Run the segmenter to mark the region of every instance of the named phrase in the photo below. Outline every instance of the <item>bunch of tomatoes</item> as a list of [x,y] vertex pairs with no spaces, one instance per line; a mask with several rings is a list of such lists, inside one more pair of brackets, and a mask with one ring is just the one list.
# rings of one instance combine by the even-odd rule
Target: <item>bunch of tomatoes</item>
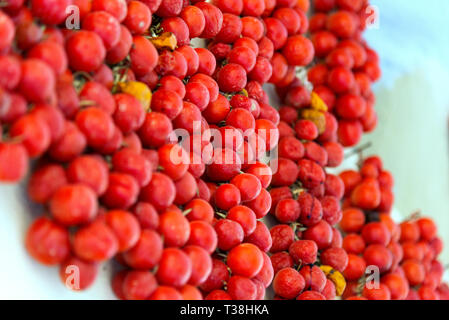
[[310,27],[311,39],[314,45],[316,64],[308,70],[308,80],[314,85],[314,90],[326,103],[329,110],[338,121],[338,129],[335,134],[342,145],[348,147],[358,144],[363,133],[371,132],[376,128],[378,119],[374,108],[375,102],[375,96],[371,88],[372,84],[380,78],[381,72],[379,65],[379,58],[376,52],[370,48],[363,38],[363,32],[376,17],[376,11],[370,8],[369,2],[364,0],[316,0],[314,3],[315,13],[310,19]]
[[[111,278],[111,287],[117,298],[133,300],[261,300],[272,284],[276,299],[320,300],[362,295],[368,298],[447,297],[447,287],[441,284],[442,269],[436,259],[442,248],[429,219],[413,221],[417,235],[400,237],[398,229],[387,213],[377,215],[383,224],[384,238],[367,221],[376,212],[389,212],[393,204],[392,177],[376,160],[366,160],[360,173],[327,174],[326,168],[337,168],[344,159],[344,147],[357,145],[363,133],[372,131],[377,123],[371,84],[380,77],[378,56],[363,40],[368,0],[315,0],[312,4],[316,13],[308,20],[309,0],[28,0],[5,0],[0,11],[0,183],[17,183],[27,178],[28,198],[42,206],[42,216],[34,221],[26,233],[25,246],[30,255],[42,265],[59,266],[61,282],[74,291],[86,290],[94,283],[102,263],[115,259],[122,268]],[[378,263],[382,273],[382,292],[358,292],[366,266]],[[352,233],[367,243],[366,249],[351,250],[346,242]],[[272,85],[283,105],[274,108],[265,89]],[[388,257],[369,251],[371,246],[382,246]],[[403,286],[413,287],[405,293],[396,288],[400,274]],[[357,229],[347,210],[357,211]],[[387,265],[381,265],[382,258],[393,260]]]
[[[443,248],[441,239],[437,236],[437,227],[432,219],[415,214],[400,224],[395,223],[390,215],[393,202],[391,190],[394,183],[391,173],[383,169],[382,161],[377,155],[364,159],[359,170],[348,170],[339,174],[345,185],[345,198],[343,202],[343,216],[339,226],[344,234],[343,247],[348,254],[348,264],[343,274],[348,283],[342,298],[350,300],[444,300],[449,299],[449,287],[442,282],[444,267],[437,259]],[[377,283],[372,283],[365,278],[374,275],[379,278]],[[367,267],[376,267],[366,273]]]

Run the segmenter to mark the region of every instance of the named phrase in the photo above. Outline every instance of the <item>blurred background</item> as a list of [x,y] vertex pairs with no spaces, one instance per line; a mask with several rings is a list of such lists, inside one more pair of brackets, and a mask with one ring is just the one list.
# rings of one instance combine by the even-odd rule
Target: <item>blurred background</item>
[[[375,133],[365,136],[363,143],[372,141],[373,145],[365,154],[379,154],[384,160],[385,168],[393,172],[396,180],[395,192],[396,196],[394,215],[396,219],[403,219],[420,209],[424,215],[435,218],[440,230],[440,234],[446,245],[442,258],[442,263],[449,266],[449,66],[449,25],[446,20],[449,15],[449,0],[428,0],[424,2],[415,0],[371,0],[372,4],[378,7],[379,19],[378,28],[367,30],[366,37],[370,45],[378,51],[382,60],[383,78],[376,86],[377,104],[376,108],[379,114],[379,125]],[[80,293],[71,292],[62,285],[55,269],[42,266],[31,260],[23,248],[23,239],[26,228],[41,211],[27,201],[23,186],[0,186],[0,250],[2,254],[0,269],[2,280],[0,299],[110,299],[115,298],[109,288],[111,264],[105,265],[93,287],[86,292]],[[354,167],[356,160],[352,156],[343,167]]]
[[372,4],[378,7],[379,18],[378,29],[372,28],[366,32],[366,40],[380,54],[383,76],[375,88],[377,99],[376,109],[379,114],[379,125],[375,132],[364,137],[364,142],[372,141],[373,145],[366,153],[377,153],[384,159],[385,167],[393,172],[396,181],[395,188],[395,208],[397,213],[403,219],[420,209],[422,214],[434,218],[439,228],[439,233],[446,245],[441,259],[445,265],[449,265],[449,87],[449,25],[446,20],[449,15],[449,0],[429,0],[424,2],[413,0],[371,0]]

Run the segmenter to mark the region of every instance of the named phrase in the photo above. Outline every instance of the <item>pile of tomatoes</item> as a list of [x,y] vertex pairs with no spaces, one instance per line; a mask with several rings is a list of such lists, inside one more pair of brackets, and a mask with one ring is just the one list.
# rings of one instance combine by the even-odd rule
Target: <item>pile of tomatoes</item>
[[[308,21],[309,0],[36,0],[5,0],[0,11],[0,183],[17,183],[27,178],[28,198],[42,206],[42,216],[34,221],[26,233],[25,246],[31,257],[44,265],[59,266],[61,281],[74,291],[86,290],[94,283],[102,263],[115,259],[122,268],[111,279],[112,290],[119,299],[185,300],[263,300],[272,282],[276,299],[320,300],[363,294],[349,291],[363,276],[356,267],[379,263],[367,247],[355,252],[346,247],[350,235],[377,239],[361,239],[368,245],[383,245],[382,250],[391,250],[391,264],[382,268],[382,288],[390,287],[390,296],[380,293],[364,294],[368,298],[412,298],[414,290],[396,293],[392,288],[402,267],[404,284],[409,282],[421,298],[447,297],[447,288],[441,285],[441,267],[436,261],[441,245],[429,221],[420,219],[414,224],[418,234],[409,239],[392,235],[394,223],[387,213],[379,215],[388,227],[383,240],[365,220],[372,212],[390,212],[393,203],[392,178],[375,160],[367,160],[359,173],[327,174],[326,168],[337,168],[344,159],[344,147],[356,145],[364,132],[372,131],[377,123],[371,84],[380,77],[379,58],[361,37],[366,24],[367,0],[316,0],[312,2],[315,13]],[[346,229],[348,209],[358,212],[358,229]],[[266,92],[273,85],[282,105],[275,109]],[[423,279],[411,279],[415,269],[422,272]],[[400,247],[411,256],[398,257]]]

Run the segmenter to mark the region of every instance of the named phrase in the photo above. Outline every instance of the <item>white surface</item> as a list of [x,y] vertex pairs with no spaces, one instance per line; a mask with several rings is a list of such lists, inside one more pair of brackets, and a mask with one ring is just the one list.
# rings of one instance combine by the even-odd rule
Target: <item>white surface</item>
[[[445,0],[412,1],[408,0],[376,0],[372,2],[380,7],[380,29],[368,31],[369,43],[381,52],[384,77],[377,86],[378,102],[377,109],[380,114],[380,124],[377,132],[364,139],[375,142],[371,151],[379,154],[384,158],[385,166],[394,173],[396,180],[396,205],[395,216],[405,216],[413,210],[422,209],[425,214],[434,217],[437,221],[446,244],[449,244],[449,183],[447,127],[449,105],[448,88],[449,54],[447,36],[449,32],[447,21],[449,9],[449,2]],[[41,266],[30,259],[23,248],[24,233],[31,220],[42,212],[42,208],[31,205],[26,199],[23,187],[0,185],[0,192],[0,270],[1,279],[0,292],[0,299],[112,299],[113,295],[110,286],[111,269],[109,265],[102,271],[94,286],[85,292],[75,293],[66,289],[59,279],[57,269]],[[449,251],[445,249],[442,262],[449,265]]]

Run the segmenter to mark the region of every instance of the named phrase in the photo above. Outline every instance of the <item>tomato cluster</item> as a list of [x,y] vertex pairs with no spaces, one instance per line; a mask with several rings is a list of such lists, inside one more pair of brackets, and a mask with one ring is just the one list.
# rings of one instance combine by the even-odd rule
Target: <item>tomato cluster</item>
[[310,27],[311,37],[315,50],[315,65],[308,70],[308,80],[314,85],[314,90],[326,103],[330,112],[338,121],[338,128],[332,135],[332,140],[337,140],[346,147],[357,145],[364,132],[371,132],[376,128],[378,119],[374,108],[375,102],[375,96],[371,87],[373,83],[380,79],[381,73],[378,54],[363,40],[363,33],[372,17],[366,15],[373,10],[368,10],[369,2],[365,0],[348,1],[344,0],[316,0],[314,3],[316,12],[310,19]]
[[[380,77],[379,58],[361,37],[365,26],[367,0],[314,0],[315,13],[308,21],[309,0],[53,0],[16,0],[0,4],[0,182],[17,183],[24,179],[34,161],[27,187],[29,199],[42,206],[43,215],[34,221],[27,231],[25,243],[30,256],[46,266],[59,266],[62,283],[74,290],[85,290],[94,283],[101,263],[115,259],[122,268],[112,279],[111,288],[119,299],[184,300],[263,300],[272,281],[276,299],[320,300],[362,295],[368,298],[447,298],[448,288],[441,284],[442,267],[436,260],[442,245],[431,220],[414,220],[397,227],[389,216],[393,203],[393,179],[377,158],[366,159],[360,171],[345,172],[338,176],[325,172],[342,164],[345,147],[357,144],[363,132],[373,131],[377,123],[371,84]],[[383,274],[381,292],[359,292],[358,282],[368,265],[377,265]],[[273,85],[282,105],[276,109],[265,88]],[[270,230],[266,223],[269,219],[277,221]],[[202,39],[199,46],[192,45],[195,38]]]
[[[415,215],[398,225],[392,218],[390,212],[393,201],[393,195],[391,191],[394,183],[391,173],[383,169],[382,161],[377,155],[364,159],[359,171],[353,170],[343,171],[340,176],[345,185],[345,195],[343,217],[338,227],[344,232],[343,246],[349,257],[348,265],[343,274],[348,283],[342,298],[351,300],[432,300],[447,299],[449,291],[447,285],[442,283],[444,268],[437,258],[443,249],[441,240],[437,235],[437,228],[433,220]],[[366,279],[371,275],[379,275],[381,283],[372,283],[372,279]],[[376,267],[367,272],[367,267]]]

